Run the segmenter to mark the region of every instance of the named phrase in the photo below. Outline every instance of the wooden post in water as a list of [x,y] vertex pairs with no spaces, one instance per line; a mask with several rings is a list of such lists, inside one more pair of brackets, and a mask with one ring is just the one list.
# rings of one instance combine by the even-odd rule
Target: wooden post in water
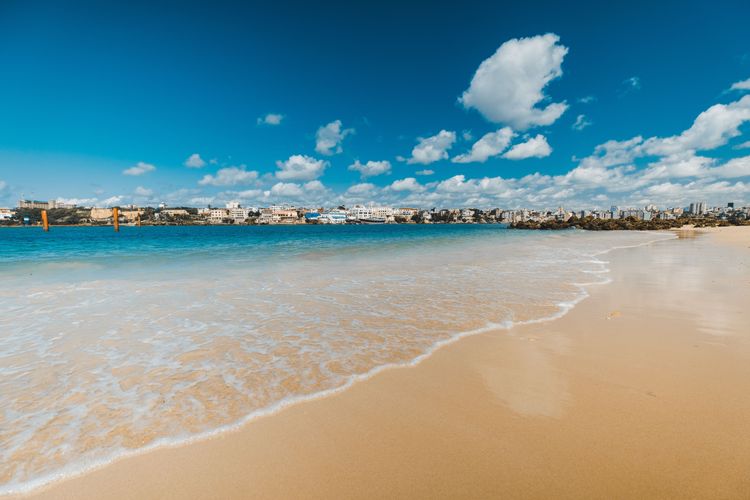
[[41,214],[42,222],[44,231],[47,232],[49,231],[49,227],[47,211],[42,209]]
[[113,209],[113,218],[114,228],[115,232],[119,232],[119,208],[115,207]]

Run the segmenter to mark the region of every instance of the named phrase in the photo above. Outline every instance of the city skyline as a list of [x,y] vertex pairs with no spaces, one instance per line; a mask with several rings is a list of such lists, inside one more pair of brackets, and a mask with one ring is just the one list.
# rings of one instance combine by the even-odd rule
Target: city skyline
[[[236,199],[247,205],[293,204],[306,206],[376,204],[399,206],[509,207],[684,206],[699,199],[715,205],[750,201],[750,46],[737,50],[733,40],[747,38],[742,21],[750,9],[739,2],[718,10],[691,4],[680,9],[657,5],[649,19],[640,19],[623,6],[617,13],[588,4],[586,20],[560,6],[545,4],[535,16],[474,3],[465,9],[430,4],[402,6],[394,18],[395,4],[364,7],[330,4],[313,9],[291,4],[300,17],[224,3],[209,9],[187,6],[176,13],[164,5],[137,5],[125,13],[115,8],[77,2],[62,9],[49,1],[30,6],[9,1],[0,8],[0,63],[17,70],[0,82],[0,206],[14,206],[19,198],[53,199],[84,205],[220,205]],[[695,37],[689,28],[700,22],[704,37]],[[612,20],[626,16],[628,28]],[[136,18],[141,32],[131,31]]]

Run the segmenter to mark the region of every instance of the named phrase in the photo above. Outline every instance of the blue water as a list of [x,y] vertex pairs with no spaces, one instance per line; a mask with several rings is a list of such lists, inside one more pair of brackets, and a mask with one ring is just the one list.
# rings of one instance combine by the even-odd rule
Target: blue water
[[251,251],[261,256],[289,257],[312,251],[383,248],[384,245],[398,247],[419,241],[431,244],[437,244],[457,238],[507,237],[528,232],[508,230],[505,224],[487,225],[375,225],[219,226],[147,226],[141,227],[123,226],[118,234],[110,227],[53,227],[47,234],[38,227],[0,229],[0,264],[44,260],[53,260],[128,257],[167,254],[172,257],[186,255],[212,254],[216,252]]

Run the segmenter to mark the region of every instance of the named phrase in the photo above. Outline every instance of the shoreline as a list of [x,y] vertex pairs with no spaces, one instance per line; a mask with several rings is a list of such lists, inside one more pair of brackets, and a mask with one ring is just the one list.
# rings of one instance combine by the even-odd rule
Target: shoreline
[[[187,444],[178,444],[167,447],[161,446],[149,451],[140,450],[131,456],[115,460],[112,464],[106,465],[72,478],[65,478],[23,495],[23,498],[37,496],[44,497],[60,493],[64,496],[74,491],[74,496],[87,495],[95,496],[90,487],[92,482],[101,485],[103,480],[108,483],[119,476],[118,470],[132,468],[134,464],[154,461],[154,457],[161,455],[181,455],[183,461],[191,449],[202,450],[209,448],[222,447],[230,437],[239,437],[258,434],[257,426],[262,423],[266,427],[287,419],[286,415],[293,414],[299,419],[309,406],[317,408],[335,404],[342,399],[351,399],[353,392],[360,394],[369,391],[368,387],[382,385],[384,379],[393,379],[408,378],[417,372],[426,370],[425,366],[435,364],[435,358],[450,358],[452,351],[465,349],[458,347],[466,344],[471,337],[471,343],[477,343],[475,339],[515,337],[518,333],[530,328],[553,329],[562,321],[575,315],[589,303],[585,300],[584,304],[561,311],[561,318],[555,321],[545,320],[535,320],[526,325],[518,325],[506,330],[489,329],[481,332],[468,332],[444,341],[442,345],[436,346],[410,363],[388,367],[380,367],[365,375],[363,380],[356,384],[352,381],[341,387],[331,390],[331,394],[323,395],[314,395],[304,401],[285,405],[265,418],[257,416],[251,419],[254,425],[239,424],[237,430],[224,431],[211,438],[197,439]],[[582,295],[577,303],[583,301],[587,292],[592,295],[589,285],[582,286]],[[125,497],[129,496],[127,491],[115,491]],[[597,295],[604,287],[595,287]],[[654,241],[649,245],[642,248],[654,248]],[[191,490],[184,490],[182,494],[190,494]],[[394,368],[412,368],[408,370],[398,370]],[[157,490],[149,490],[152,496]],[[181,469],[168,468],[174,472]],[[147,491],[142,491],[146,496],[150,496]],[[241,456],[243,450],[236,450]],[[465,341],[457,342],[460,338]]]
[[[431,357],[438,351],[465,338],[486,333],[508,332],[512,329],[527,325],[548,323],[559,319],[570,313],[579,304],[591,295],[589,288],[608,284],[612,281],[608,278],[599,282],[570,283],[579,290],[578,296],[572,300],[558,303],[558,312],[545,317],[519,321],[511,321],[500,324],[490,324],[481,328],[458,332],[450,337],[436,342],[424,352],[407,362],[380,365],[367,372],[350,376],[342,385],[314,393],[297,396],[279,401],[273,405],[256,410],[237,421],[200,433],[184,437],[161,438],[146,446],[138,449],[116,452],[111,456],[88,465],[72,465],[57,472],[26,483],[22,486],[0,493],[0,498],[10,498],[31,496],[52,488],[61,483],[76,479],[105,468],[115,465],[122,460],[132,459],[158,450],[180,448],[240,431],[247,426],[260,419],[272,417],[288,408],[309,402],[330,397],[350,389],[359,383],[367,381],[385,371],[415,367]],[[617,250],[647,246],[673,239],[665,237],[631,245],[616,246],[592,255],[595,259]],[[658,231],[664,235],[673,234],[667,231]]]

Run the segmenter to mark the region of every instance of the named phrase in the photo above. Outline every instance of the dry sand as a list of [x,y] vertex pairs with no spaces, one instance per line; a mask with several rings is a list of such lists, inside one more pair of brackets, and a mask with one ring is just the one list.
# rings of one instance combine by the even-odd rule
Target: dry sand
[[613,283],[591,288],[591,296],[560,320],[469,337],[442,349],[416,367],[388,370],[337,395],[290,407],[273,416],[256,420],[237,432],[182,447],[160,450],[124,460],[84,476],[62,482],[38,494],[39,498],[301,498],[429,497],[582,498],[750,498],[750,227],[715,230],[697,238],[695,230],[679,232],[681,239],[609,253]]

